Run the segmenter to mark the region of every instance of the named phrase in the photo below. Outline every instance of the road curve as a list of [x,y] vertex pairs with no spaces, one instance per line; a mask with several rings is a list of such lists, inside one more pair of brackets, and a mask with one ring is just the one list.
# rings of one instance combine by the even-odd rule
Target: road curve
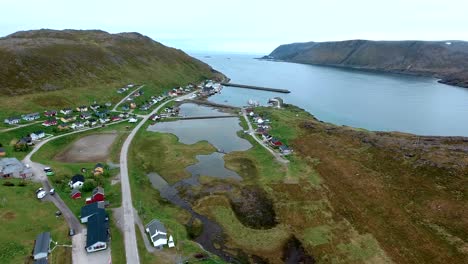
[[[175,100],[176,98],[164,102],[157,107],[149,114],[143,117],[143,119],[132,131],[123,144],[120,155],[120,173],[122,192],[123,228],[125,250],[126,254],[126,263],[138,264],[140,261],[138,251],[135,229],[135,224],[134,211],[131,194],[131,190],[129,180],[128,165],[127,160],[129,147],[138,130],[144,125],[151,115],[155,113],[169,102]],[[192,94],[188,94],[176,99],[187,99]]]

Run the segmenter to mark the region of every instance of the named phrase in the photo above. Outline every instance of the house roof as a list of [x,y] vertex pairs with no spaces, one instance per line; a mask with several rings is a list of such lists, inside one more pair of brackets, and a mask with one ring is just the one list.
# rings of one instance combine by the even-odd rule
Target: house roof
[[157,233],[158,232],[168,233],[165,227],[159,220],[155,219],[154,218],[151,222],[146,225],[146,227],[149,231],[149,233],[151,237]]
[[81,192],[79,189],[75,188],[73,190],[72,188],[71,196],[73,196],[78,193],[82,193]]
[[44,232],[38,235],[37,235],[34,247],[33,255],[36,255],[42,253],[48,253],[50,246],[51,239],[50,236],[50,232]]
[[18,159],[14,158],[4,158],[0,159],[0,172],[2,172],[4,174],[10,174],[16,172],[23,172],[28,169],[26,168],[25,168],[24,164],[19,161]]
[[84,176],[80,174],[78,174],[74,175],[71,179],[72,184],[73,184],[79,181],[84,182],[85,180]]
[[101,211],[104,211],[104,207],[105,203],[103,202],[97,202],[95,203],[89,204],[82,207],[80,216],[81,218],[93,215]]
[[101,187],[99,186],[97,187],[93,190],[92,195],[93,196],[99,193],[104,194],[104,189]]
[[104,210],[100,210],[95,214],[91,216],[88,220],[87,229],[87,234],[86,247],[92,246],[93,245],[98,242],[107,242],[108,240],[108,226],[107,215],[105,211]]
[[280,151],[290,151],[290,148],[289,147],[285,145],[280,145],[282,146],[279,146]]

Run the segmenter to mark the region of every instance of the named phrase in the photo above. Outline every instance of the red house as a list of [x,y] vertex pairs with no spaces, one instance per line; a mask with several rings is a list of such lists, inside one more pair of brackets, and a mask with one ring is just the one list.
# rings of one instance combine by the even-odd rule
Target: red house
[[79,189],[73,189],[71,193],[71,197],[72,199],[76,199],[81,198],[81,193]]
[[50,119],[52,120],[47,120],[43,122],[43,125],[46,126],[53,126],[57,125],[58,121],[57,123],[57,120],[54,120]]
[[48,110],[50,111],[45,111],[44,115],[47,117],[52,117],[57,115],[57,111],[55,110]]
[[282,142],[281,142],[278,140],[274,138],[270,141],[271,146],[276,147],[282,146],[283,145]]
[[101,187],[97,187],[93,190],[92,195],[92,197],[86,199],[86,204],[91,204],[96,202],[103,201],[105,200],[104,189]]

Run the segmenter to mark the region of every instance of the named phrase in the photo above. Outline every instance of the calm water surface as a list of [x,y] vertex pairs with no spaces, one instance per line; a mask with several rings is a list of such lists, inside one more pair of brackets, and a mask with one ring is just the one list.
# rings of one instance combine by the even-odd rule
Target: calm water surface
[[[231,178],[241,180],[241,178],[236,172],[226,169],[223,158],[224,154],[234,151],[244,151],[252,147],[250,142],[237,136],[237,131],[242,130],[237,117],[232,118],[214,119],[186,120],[181,120],[170,122],[162,122],[149,126],[147,130],[156,132],[171,133],[176,135],[181,143],[188,144],[192,144],[206,140],[219,150],[208,155],[198,155],[197,158],[199,162],[186,168],[187,171],[191,173],[192,178],[183,180],[183,183],[194,185],[198,184],[198,177],[201,175],[222,178]],[[192,104],[182,104],[180,107],[180,114],[188,116],[205,116],[222,115],[226,114],[209,107]],[[158,185],[152,181],[156,178],[149,175],[153,185]]]
[[283,94],[225,87],[220,95],[213,96],[210,100],[219,103],[227,103],[239,106],[245,105],[248,99],[252,98],[265,104],[268,98],[279,96],[289,103],[299,106],[322,120],[340,125],[346,125],[374,130],[410,132],[423,135],[451,135],[468,136],[468,89],[439,84],[431,78],[367,72],[326,67],[281,62],[263,61],[252,59],[259,56],[239,55],[209,54],[210,58],[205,57],[206,54],[192,54],[229,77],[232,82],[246,84],[288,89],[293,91],[289,94]]

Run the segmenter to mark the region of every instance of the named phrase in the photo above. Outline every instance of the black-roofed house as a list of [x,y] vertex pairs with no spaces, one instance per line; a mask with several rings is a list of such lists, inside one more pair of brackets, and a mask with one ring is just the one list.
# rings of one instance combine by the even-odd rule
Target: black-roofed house
[[167,244],[167,231],[163,224],[159,221],[155,219],[154,218],[151,222],[146,225],[146,232],[149,234],[151,242],[152,242],[154,247],[161,248],[165,245]]
[[89,253],[98,251],[106,249],[109,238],[109,228],[108,217],[104,209],[102,209],[95,214],[89,217],[87,225],[86,251]]
[[75,174],[71,179],[69,183],[69,187],[73,189],[77,189],[81,188],[84,183],[85,179],[85,177],[84,176],[80,174]]
[[87,223],[90,217],[100,212],[105,211],[105,202],[95,202],[95,203],[84,205],[81,209],[80,219],[81,223]]
[[51,241],[50,232],[44,232],[38,235],[37,235],[34,247],[33,256],[34,260],[47,259],[48,255],[50,251],[50,245]]

